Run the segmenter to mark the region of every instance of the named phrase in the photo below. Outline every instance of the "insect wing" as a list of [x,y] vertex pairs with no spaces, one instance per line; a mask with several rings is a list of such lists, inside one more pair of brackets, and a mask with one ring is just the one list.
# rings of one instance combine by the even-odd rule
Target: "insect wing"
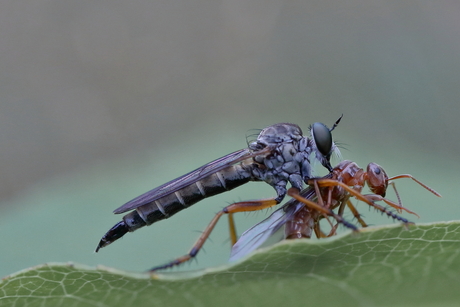
[[[236,261],[247,255],[259,247],[291,219],[295,214],[305,206],[304,204],[294,199],[292,199],[275,211],[267,218],[244,232],[232,248],[229,261]],[[315,195],[314,188],[310,187],[301,191],[300,195],[311,200]]]
[[269,238],[275,233],[299,210],[305,205],[299,202],[298,202],[290,208],[289,212],[284,211],[285,207],[282,207],[273,212],[269,217],[244,232],[232,248],[229,261],[236,261],[247,255],[259,247]]
[[182,176],[168,182],[137,197],[115,210],[114,213],[119,214],[132,210],[170,194],[175,192],[209,175],[219,171],[227,167],[247,159],[270,151],[269,147],[257,152],[252,152],[248,149],[243,149],[229,154],[213,161],[201,167]]

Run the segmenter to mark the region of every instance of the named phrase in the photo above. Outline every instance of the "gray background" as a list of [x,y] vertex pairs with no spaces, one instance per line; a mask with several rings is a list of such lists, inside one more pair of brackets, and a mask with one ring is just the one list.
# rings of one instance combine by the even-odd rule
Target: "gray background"
[[[458,199],[459,100],[460,94],[460,2],[452,0],[402,1],[304,1],[253,0],[221,1],[180,0],[166,1],[19,1],[0,2],[0,198],[0,240],[3,250],[0,257],[0,276],[40,263],[54,261],[74,261],[92,265],[101,264],[139,271],[185,253],[215,212],[232,201],[274,196],[274,191],[262,184],[254,183],[198,204],[171,219],[131,234],[97,254],[92,253],[99,239],[121,217],[112,215],[111,211],[135,196],[223,155],[246,146],[245,136],[254,128],[261,128],[277,122],[295,122],[306,130],[316,120],[330,125],[343,113],[344,119],[333,135],[346,149],[341,151],[344,158],[353,160],[363,167],[372,161],[382,164],[389,174],[410,173],[440,192],[445,197],[437,199],[408,180],[397,183],[405,204],[422,217],[404,216],[416,222],[446,221],[460,218]],[[224,220],[195,264],[184,268],[190,269],[224,263],[229,252]],[[240,232],[266,216],[267,212],[239,215]],[[371,224],[392,223],[361,204],[357,206]]]

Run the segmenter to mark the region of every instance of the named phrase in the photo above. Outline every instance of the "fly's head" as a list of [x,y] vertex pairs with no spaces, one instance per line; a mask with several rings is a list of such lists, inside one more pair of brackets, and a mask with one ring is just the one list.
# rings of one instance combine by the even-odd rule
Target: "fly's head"
[[385,197],[386,192],[388,185],[388,177],[386,173],[382,167],[375,163],[370,163],[367,167],[367,180],[366,180],[370,190],[375,194]]
[[325,167],[326,167],[331,173],[333,169],[330,163],[330,159],[333,154],[340,155],[340,151],[334,143],[333,141],[331,132],[336,126],[339,122],[341,118],[339,119],[330,130],[324,123],[320,123],[318,122],[313,124],[310,128],[311,138],[311,144],[312,150],[315,154],[317,160]]

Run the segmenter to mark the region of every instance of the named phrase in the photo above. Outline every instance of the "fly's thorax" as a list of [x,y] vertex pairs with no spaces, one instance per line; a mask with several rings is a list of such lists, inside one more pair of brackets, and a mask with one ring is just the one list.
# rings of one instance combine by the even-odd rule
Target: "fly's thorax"
[[289,182],[294,188],[302,189],[304,181],[311,177],[311,171],[309,157],[311,151],[306,138],[302,137],[299,139],[292,139],[288,142],[284,142],[274,145],[270,145],[272,148],[268,154],[261,155],[254,157],[254,161],[260,165],[257,176],[262,180],[273,186],[280,193],[285,193],[287,183]]
[[256,141],[251,144],[251,145],[255,143],[263,146],[267,146],[282,143],[294,141],[298,141],[303,138],[303,134],[301,129],[298,125],[287,123],[278,123],[280,124],[275,124],[267,127],[262,130],[259,134]]
[[307,152],[308,155],[311,151],[310,145],[311,143],[308,138],[303,137],[301,128],[297,125],[288,123],[280,123],[269,126],[262,130],[255,141],[249,144],[249,149],[255,152],[259,151],[267,147],[271,149],[270,152],[254,157],[254,161],[265,164],[264,161],[268,160],[275,165],[267,167],[275,169],[277,164],[292,160],[297,152]]
[[248,148],[255,152],[261,151],[261,155],[257,155],[252,159],[260,166],[252,171],[254,176],[274,187],[277,191],[278,195],[278,199],[282,199],[286,190],[286,186],[288,182],[294,187],[301,190],[304,184],[311,176],[310,156],[314,152],[316,158],[324,165],[331,169],[329,162],[330,153],[332,152],[332,138],[329,139],[325,136],[330,132],[325,125],[319,123],[312,127],[312,134],[311,138],[303,137],[301,128],[295,124],[281,123],[267,127],[261,131],[256,141],[251,143]]

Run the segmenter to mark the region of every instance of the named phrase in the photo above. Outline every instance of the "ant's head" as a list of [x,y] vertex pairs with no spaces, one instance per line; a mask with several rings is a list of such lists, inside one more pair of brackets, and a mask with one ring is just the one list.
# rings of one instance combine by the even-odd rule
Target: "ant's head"
[[367,183],[369,187],[369,188],[372,192],[381,196],[384,197],[388,186],[388,177],[386,173],[382,167],[375,163],[370,163],[367,167]]

